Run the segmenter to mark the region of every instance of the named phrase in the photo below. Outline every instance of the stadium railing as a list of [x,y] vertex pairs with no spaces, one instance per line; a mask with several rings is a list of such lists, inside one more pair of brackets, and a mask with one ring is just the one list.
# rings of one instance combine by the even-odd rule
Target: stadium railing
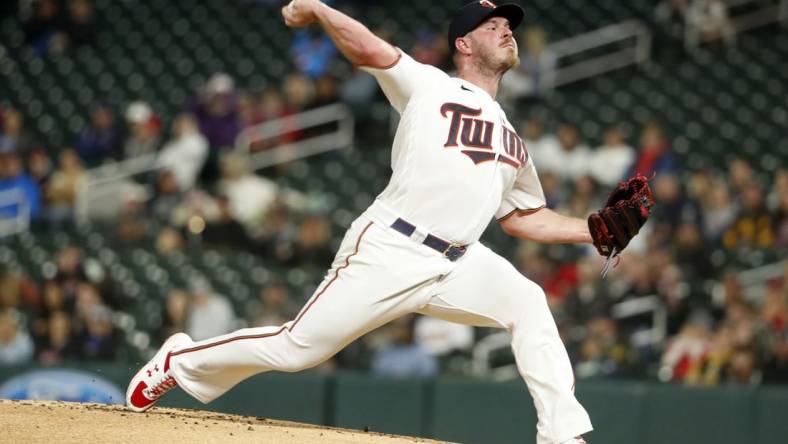
[[[648,27],[638,20],[631,20],[607,26],[552,43],[548,46],[558,59],[560,66],[562,59],[573,57],[585,52],[595,51],[604,47],[609,47],[616,50],[608,53],[600,53],[586,59],[567,64],[556,69],[553,85],[557,87],[631,65],[643,63],[650,58],[651,44],[652,37]],[[619,45],[630,41],[634,41],[632,45]]]
[[[247,163],[253,171],[274,165],[334,150],[350,147],[354,140],[354,117],[349,108],[341,104],[333,104],[285,117],[268,121],[242,130],[236,139],[235,150],[248,156]],[[108,218],[117,214],[122,203],[118,197],[131,187],[138,186],[133,182],[133,178],[162,168],[156,161],[157,154],[153,153],[102,166],[88,170],[77,185],[75,204],[75,215],[78,223],[83,223],[95,218]],[[296,142],[280,144],[257,152],[251,152],[250,148],[257,142],[275,139],[285,135],[315,128],[314,134],[308,134]]]

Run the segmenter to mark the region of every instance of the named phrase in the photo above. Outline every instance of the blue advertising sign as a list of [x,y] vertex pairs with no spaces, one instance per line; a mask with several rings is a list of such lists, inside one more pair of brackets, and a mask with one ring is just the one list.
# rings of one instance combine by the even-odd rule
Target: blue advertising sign
[[15,377],[9,380],[0,387],[0,398],[18,400],[50,400],[112,404],[124,403],[125,398],[122,392],[115,385],[100,377],[91,373],[73,370],[55,370],[32,371]]

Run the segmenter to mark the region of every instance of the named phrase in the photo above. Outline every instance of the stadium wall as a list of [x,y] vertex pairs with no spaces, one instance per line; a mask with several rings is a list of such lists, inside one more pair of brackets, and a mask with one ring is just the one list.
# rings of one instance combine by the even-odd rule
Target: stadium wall
[[[265,374],[246,380],[223,397],[206,406],[194,401],[181,391],[176,391],[161,402],[162,406],[201,409],[318,424],[434,438],[465,443],[533,443],[536,417],[523,382],[492,383],[464,378],[444,377],[426,380],[410,379],[393,380],[356,373],[319,374],[306,372],[297,374]],[[594,442],[613,444],[636,443],[649,444],[765,444],[775,442],[775,438],[788,436],[788,422],[784,419],[788,406],[788,389],[780,387],[739,388],[731,387],[700,389],[653,383],[618,381],[579,383],[577,389],[578,397],[590,412],[596,430],[587,437]],[[80,368],[113,383],[123,390],[133,372],[132,368],[116,365],[94,366]],[[0,368],[0,387],[13,377],[43,368],[25,367],[21,368]]]

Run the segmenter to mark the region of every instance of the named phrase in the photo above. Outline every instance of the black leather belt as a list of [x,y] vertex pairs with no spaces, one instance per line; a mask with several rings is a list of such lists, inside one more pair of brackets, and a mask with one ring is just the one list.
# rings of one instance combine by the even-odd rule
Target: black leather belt
[[[462,257],[467,250],[466,246],[448,242],[438,237],[428,234],[427,235],[422,243],[427,246],[439,252],[451,261],[455,261]],[[398,218],[390,227],[408,237],[410,237],[414,232],[416,228],[415,226],[400,218]]]

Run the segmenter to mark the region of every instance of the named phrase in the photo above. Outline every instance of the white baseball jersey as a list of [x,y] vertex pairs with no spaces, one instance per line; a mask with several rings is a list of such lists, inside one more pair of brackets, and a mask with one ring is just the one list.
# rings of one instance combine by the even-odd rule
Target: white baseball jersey
[[478,240],[493,216],[501,218],[517,209],[528,210],[545,206],[545,197],[535,169],[526,148],[499,105],[487,92],[466,80],[451,77],[437,68],[417,62],[403,52],[400,59],[388,69],[362,68],[376,77],[391,104],[402,115],[392,148],[392,179],[378,199],[406,220],[450,241],[467,245]]

